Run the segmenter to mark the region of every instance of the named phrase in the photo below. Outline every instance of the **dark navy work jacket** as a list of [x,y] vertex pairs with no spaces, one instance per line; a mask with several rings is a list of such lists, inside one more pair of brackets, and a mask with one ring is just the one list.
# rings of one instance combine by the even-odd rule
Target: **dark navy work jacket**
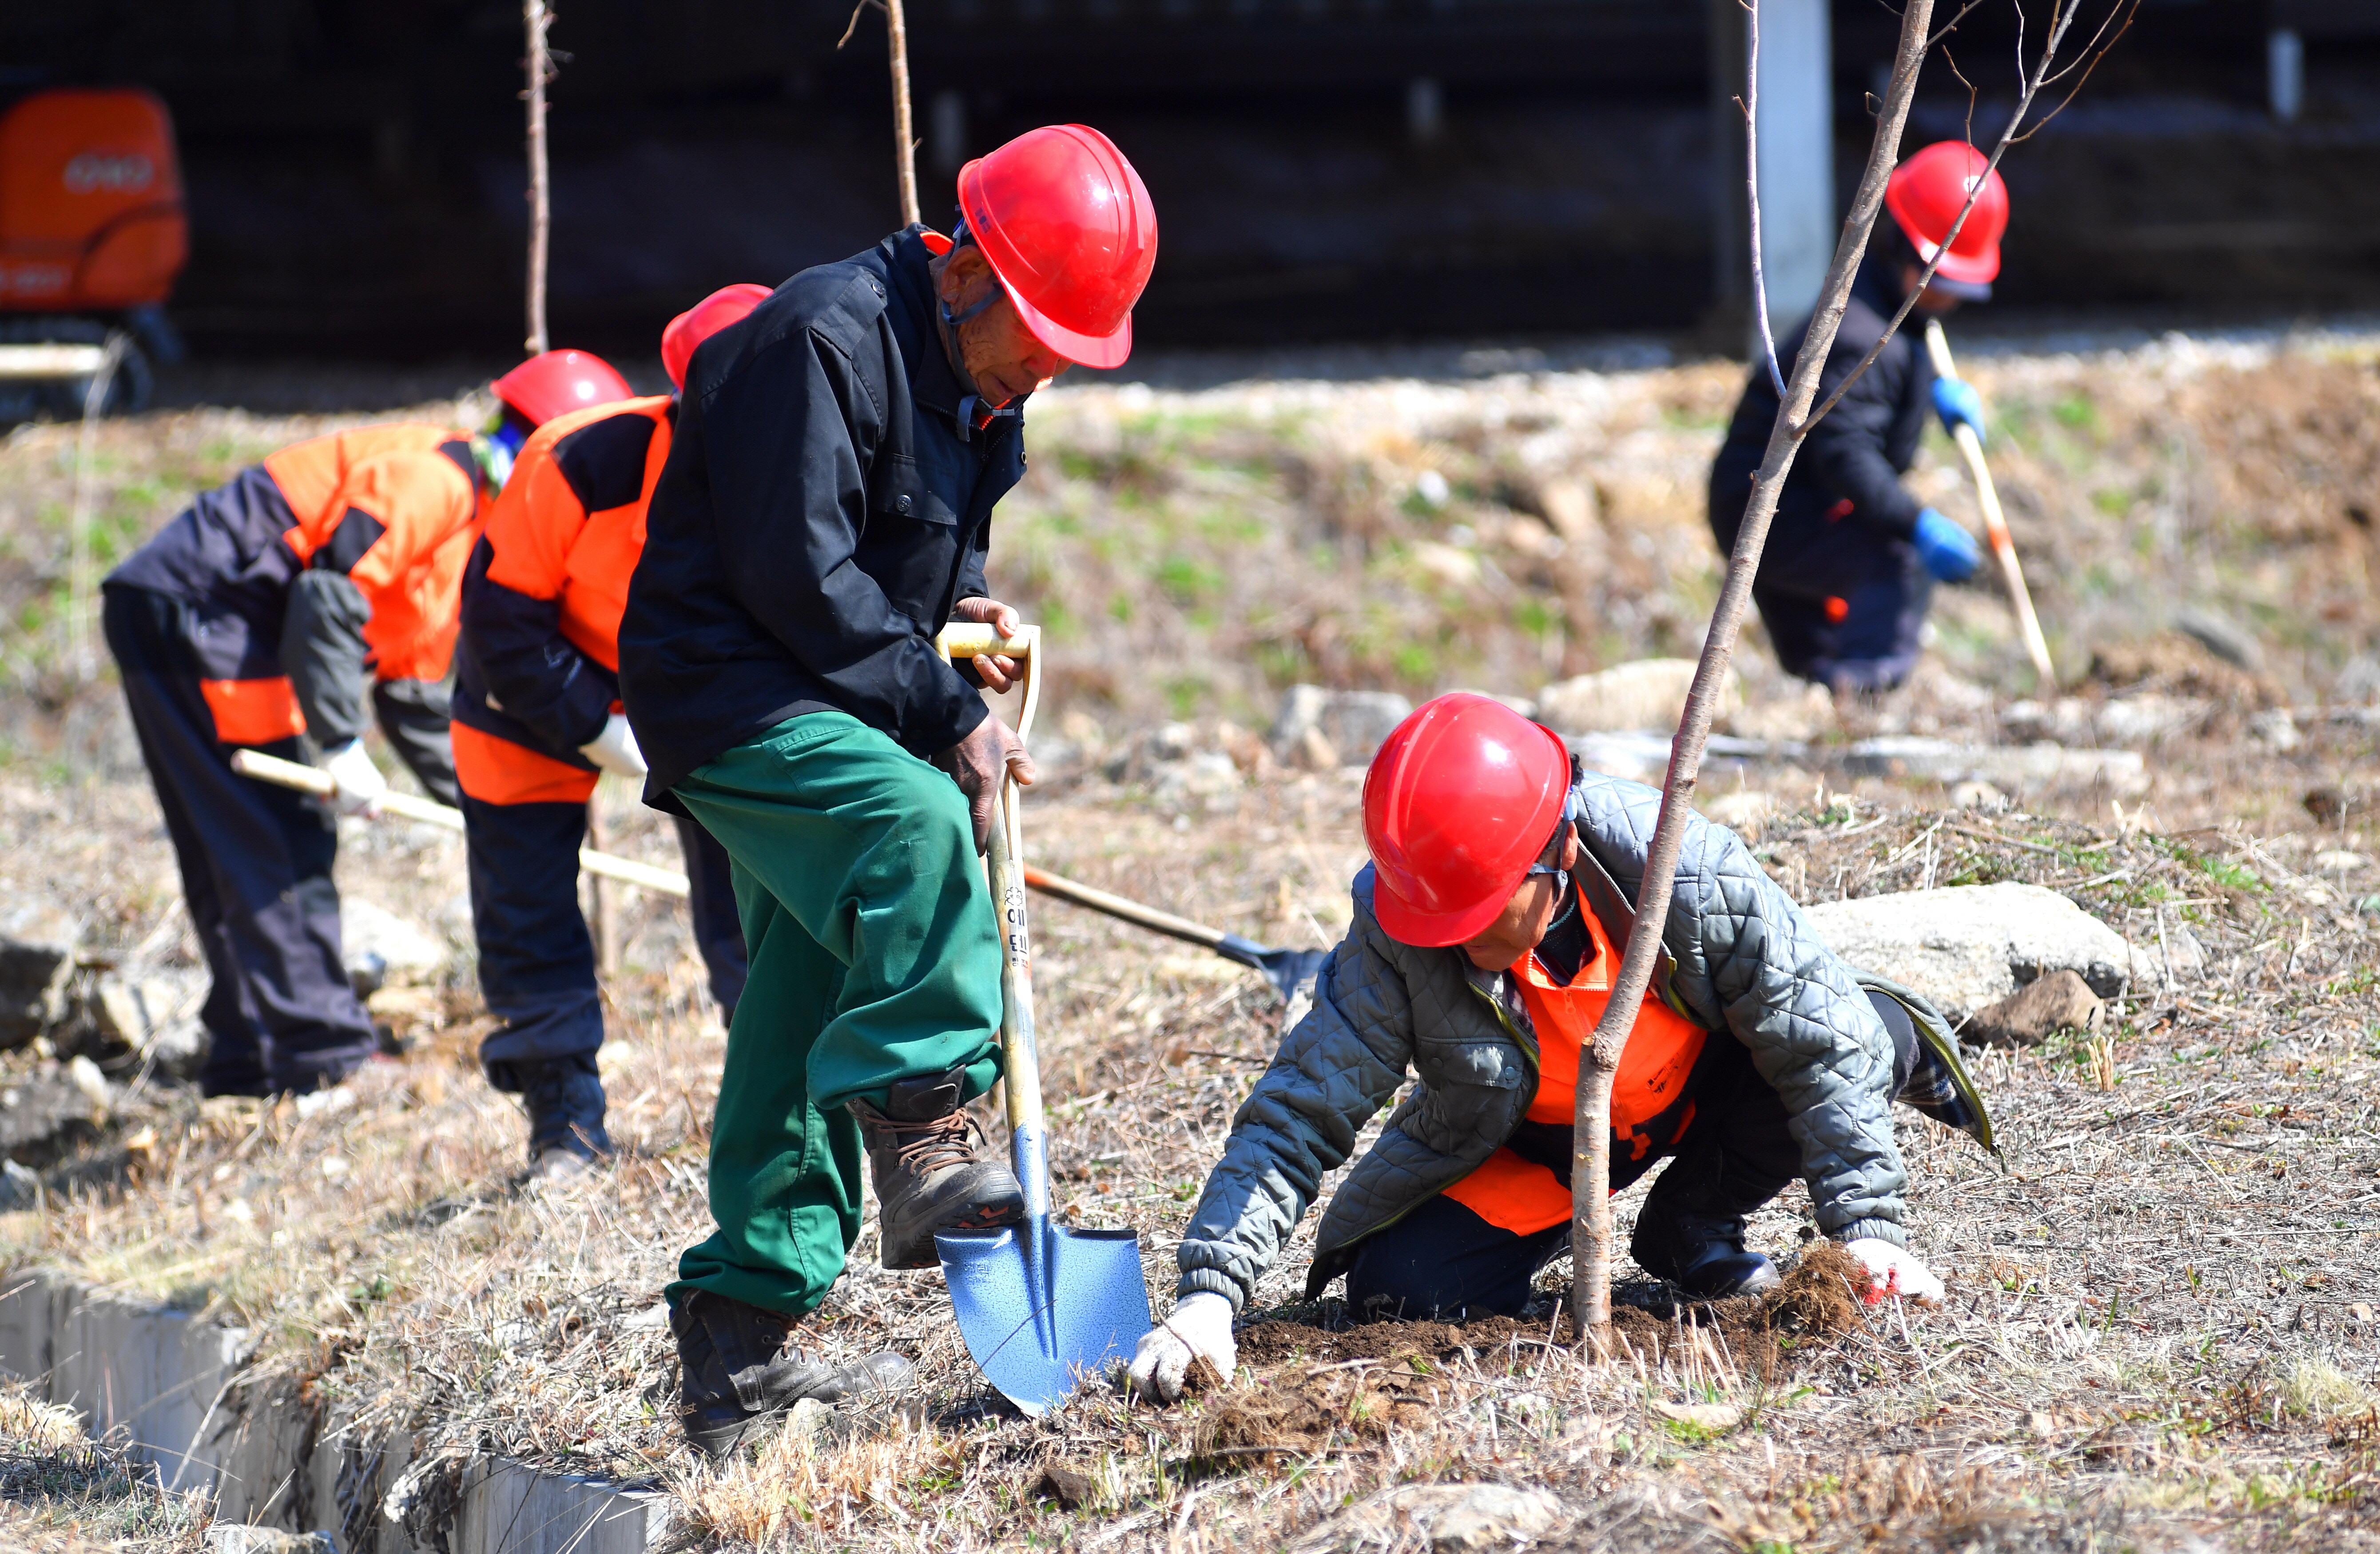
[[841,709],[922,756],[956,745],[988,713],[972,681],[937,657],[931,642],[959,598],[982,593],[991,508],[1024,474],[1021,417],[985,418],[950,365],[939,335],[924,228],[913,226],[854,258],[798,273],[746,319],[702,344],[690,364],[674,445],[649,508],[647,536],[620,628],[620,687],[626,711],[650,770],[647,800],[671,809],[665,790],[719,754],[803,712]]

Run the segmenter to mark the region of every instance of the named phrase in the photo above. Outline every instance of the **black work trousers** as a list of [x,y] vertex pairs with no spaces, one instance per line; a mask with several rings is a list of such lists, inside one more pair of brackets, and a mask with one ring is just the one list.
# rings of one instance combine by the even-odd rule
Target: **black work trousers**
[[[368,1058],[376,1046],[370,1022],[344,972],[334,866],[336,840],[334,817],[320,800],[235,774],[229,764],[232,748],[218,740],[189,638],[189,605],[166,594],[117,584],[103,592],[103,627],[120,672],[130,716],[176,853],[194,932],[213,980],[200,1016],[212,1040],[200,1082],[208,1095],[308,1092],[343,1078]],[[303,760],[302,741],[293,739],[258,748],[285,759]]]
[[[1463,1205],[1444,1196],[1432,1198],[1362,1243],[1347,1277],[1347,1302],[1359,1317],[1456,1319],[1522,1312],[1536,1275],[1570,1247],[1571,1226],[1566,1223],[1524,1236],[1494,1225]],[[1632,1185],[1664,1159],[1671,1161],[1650,1189],[1639,1216],[1658,1217],[1680,1213],[1742,1217],[1771,1200],[1802,1172],[1801,1148],[1791,1135],[1782,1097],[1756,1072],[1742,1044],[1720,1033],[1710,1037],[1693,1078],[1695,1115],[1670,1152],[1633,1161],[1615,1149],[1609,1175],[1613,1193]],[[1895,1086],[1906,1081],[1918,1057],[1917,1036],[1906,1012],[1883,994],[1869,994],[1896,1045]]]
[[[505,1022],[480,1045],[482,1066],[497,1089],[517,1091],[526,1085],[529,1070],[547,1061],[594,1055],[604,1038],[593,944],[578,901],[579,850],[587,829],[587,805],[579,802],[490,803],[464,795],[468,859],[480,983],[488,1008]],[[747,961],[726,853],[693,819],[676,817],[688,881],[694,932],[723,1020],[731,1019],[746,978]]]
[[1794,676],[1839,690],[1882,691],[1902,684],[1915,667],[1935,584],[1908,540],[1876,532],[1849,518],[1829,519],[1813,499],[1796,500],[1791,492],[1777,514],[1755,583],[1753,595],[1780,666]]

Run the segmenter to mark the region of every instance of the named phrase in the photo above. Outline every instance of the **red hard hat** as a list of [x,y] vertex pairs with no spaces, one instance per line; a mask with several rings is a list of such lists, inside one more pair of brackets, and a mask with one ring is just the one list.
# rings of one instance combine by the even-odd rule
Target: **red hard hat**
[[1415,710],[1391,733],[1370,764],[1363,792],[1364,831],[1376,869],[1375,913],[1383,930],[1401,943],[1423,947],[1452,946],[1473,938],[1495,920],[1553,837],[1571,781],[1571,757],[1560,737],[1487,696],[1459,692],[1435,698]]
[[1098,130],[1074,124],[1033,129],[962,168],[956,185],[965,222],[1034,338],[1072,362],[1109,369],[1123,363],[1131,350],[1131,311],[1149,280],[1159,241],[1153,204],[1138,175],[1116,146]]
[[493,382],[495,396],[535,426],[572,410],[633,397],[633,390],[625,378],[607,362],[589,352],[565,349],[547,351],[528,360]]
[[674,386],[683,391],[686,371],[696,349],[713,335],[745,318],[771,293],[769,288],[754,283],[738,283],[717,290],[669,322],[662,336],[661,350],[665,372]]
[[1939,277],[1972,286],[1988,286],[2000,269],[2000,241],[2010,221],[2007,187],[1984,153],[1961,141],[1942,141],[1925,147],[1899,165],[1889,177],[1885,196],[1887,207],[1923,261],[1930,262],[1957,220],[1977,179],[1983,183],[1973,208],[1936,270]]

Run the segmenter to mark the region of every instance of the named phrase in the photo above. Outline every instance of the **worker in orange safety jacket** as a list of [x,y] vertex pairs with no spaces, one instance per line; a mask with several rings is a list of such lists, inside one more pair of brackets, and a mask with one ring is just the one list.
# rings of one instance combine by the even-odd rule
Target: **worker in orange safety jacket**
[[[445,682],[456,637],[458,583],[492,498],[528,432],[560,409],[628,392],[616,372],[586,353],[557,350],[528,361],[493,385],[500,407],[480,434],[432,424],[395,424],[336,433],[289,447],[202,495],[104,581],[103,625],[177,858],[193,926],[213,978],[200,1017],[212,1040],[200,1080],[207,1095],[303,1093],[340,1081],[374,1051],[374,1031],[344,967],[334,866],[334,814],[375,811],[387,782],[360,743],[370,707],[393,748],[433,796],[455,798]],[[229,757],[240,746],[302,760],[312,748],[337,786],[331,804],[235,774]]]
[[[643,777],[647,769],[618,702],[618,630],[630,581],[646,540],[646,508],[671,449],[675,393],[625,400],[557,417],[528,441],[466,569],[453,742],[466,817],[471,897],[483,997],[504,1023],[481,1043],[482,1068],[497,1089],[521,1095],[528,1116],[530,1166],[542,1176],[576,1175],[609,1148],[596,1055],[604,1035],[592,943],[577,901],[578,854],[600,772]],[[677,816],[695,933],[722,1018],[732,1017],[747,965],[726,853],[693,819]],[[672,321],[662,339],[662,361],[678,386],[697,347],[768,298],[765,286],[726,287]]]

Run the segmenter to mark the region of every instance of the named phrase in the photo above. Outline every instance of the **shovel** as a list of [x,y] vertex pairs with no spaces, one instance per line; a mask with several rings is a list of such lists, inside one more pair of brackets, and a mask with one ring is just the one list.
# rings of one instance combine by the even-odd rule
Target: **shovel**
[[1208,948],[1225,959],[1260,972],[1287,1003],[1301,987],[1311,983],[1332,951],[1326,949],[1269,948],[1245,938],[1142,904],[1125,898],[1026,865],[1021,870],[1026,885],[1033,889],[1155,932]]
[[[935,1240],[962,1338],[989,1381],[1027,1414],[1037,1416],[1104,1370],[1111,1360],[1128,1358],[1151,1326],[1136,1231],[1062,1227],[1051,1222],[1044,1125],[1035,1042],[1027,920],[1015,786],[1009,782],[995,804],[987,851],[991,888],[1001,917],[1003,944],[1002,1046],[1006,1111],[1012,1132],[1012,1162],[1026,1200],[1025,1223],[997,1230],[941,1231]],[[972,649],[1025,659],[1027,717],[1035,702],[1037,632]],[[958,654],[973,645],[961,638]]]

